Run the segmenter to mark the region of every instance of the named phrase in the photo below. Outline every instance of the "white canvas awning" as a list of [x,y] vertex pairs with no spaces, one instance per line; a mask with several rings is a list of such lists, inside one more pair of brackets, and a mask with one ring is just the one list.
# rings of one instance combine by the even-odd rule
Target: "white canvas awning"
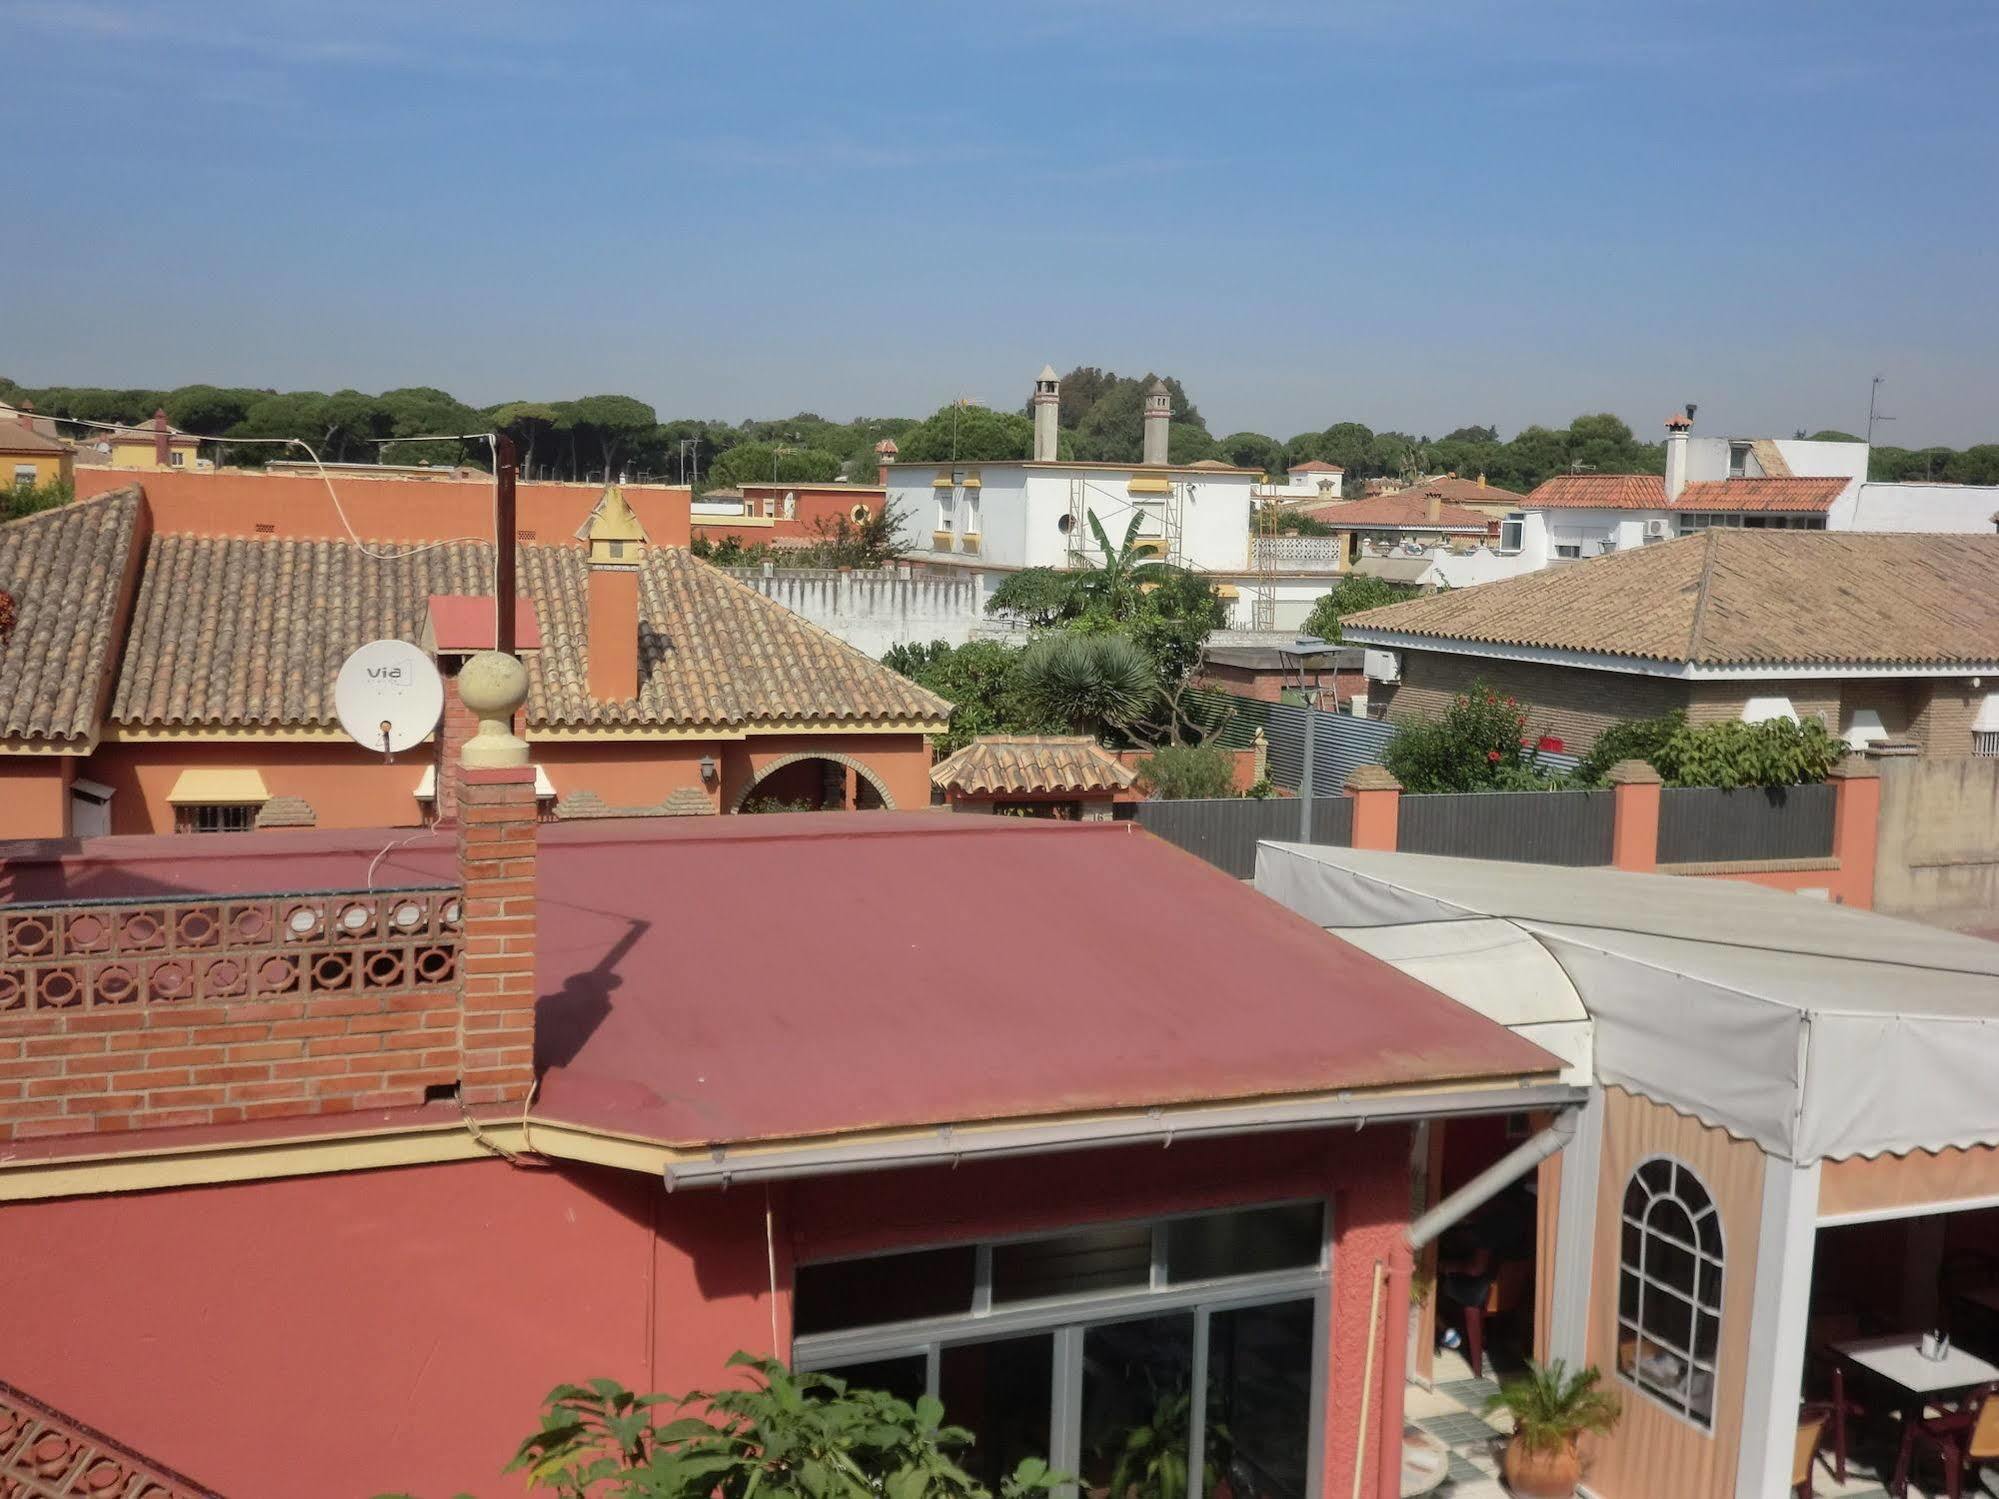
[[1501,925],[1542,950],[1590,1018],[1595,1076],[1668,1105],[1797,1162],[1999,1143],[1999,945],[1739,882],[1266,843],[1258,851],[1257,887],[1297,912],[1539,1040],[1532,1027],[1557,1024],[1566,1000],[1549,971],[1491,934]]

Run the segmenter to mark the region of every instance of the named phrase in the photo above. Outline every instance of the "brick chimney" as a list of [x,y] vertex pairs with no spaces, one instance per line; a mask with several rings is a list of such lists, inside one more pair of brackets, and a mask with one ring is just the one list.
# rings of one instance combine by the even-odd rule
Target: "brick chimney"
[[171,438],[166,415],[163,408],[157,408],[152,419],[152,427],[154,435],[154,454],[156,466],[162,470],[171,466]]
[[1169,460],[1169,432],[1171,416],[1171,399],[1169,390],[1160,379],[1155,379],[1146,396],[1143,423],[1143,464],[1150,466],[1165,465]]
[[878,462],[877,483],[885,488],[889,481],[889,467],[895,460],[899,452],[898,446],[892,438],[885,438],[876,444],[874,449]]
[[639,689],[639,590],[641,558],[649,538],[617,486],[608,488],[579,533],[588,545],[588,610],[587,633],[588,691],[594,700],[621,702],[635,697]]
[[1666,501],[1670,506],[1677,501],[1687,482],[1687,461],[1688,437],[1693,421],[1693,407],[1689,406],[1683,412],[1674,414],[1667,419],[1666,426],[1664,486]]
[[1443,497],[1440,491],[1431,488],[1426,495],[1425,519],[1428,524],[1435,525],[1441,524]]
[[32,402],[24,400],[15,414],[19,425],[31,431],[35,431],[35,409]]
[[457,848],[462,897],[461,938],[462,995],[459,1078],[461,1102],[472,1105],[522,1102],[534,1085],[536,796],[527,743],[511,731],[513,716],[527,697],[527,671],[516,657],[489,650],[468,659],[458,675],[458,695],[480,725],[461,751]]

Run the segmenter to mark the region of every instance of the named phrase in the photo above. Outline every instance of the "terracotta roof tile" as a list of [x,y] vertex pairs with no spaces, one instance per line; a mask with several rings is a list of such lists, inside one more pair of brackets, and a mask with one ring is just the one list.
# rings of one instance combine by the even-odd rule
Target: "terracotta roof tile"
[[1367,643],[1380,631],[1505,646],[1538,647],[1711,665],[1781,664],[1970,665],[1999,662],[1999,536],[1884,534],[1717,528],[1691,537],[1364,612],[1343,621],[1343,635]]
[[1441,504],[1439,521],[1428,520],[1428,489],[1419,487],[1390,494],[1303,506],[1302,511],[1331,526],[1355,528],[1434,529],[1486,532],[1489,522],[1488,516],[1446,501]]
[[1525,495],[1491,483],[1480,484],[1477,479],[1448,474],[1416,481],[1402,489],[1390,490],[1389,494],[1438,492],[1445,500],[1465,504],[1495,504],[1524,500]]
[[16,416],[0,416],[0,453],[13,454],[60,454],[70,451],[69,445],[40,429],[39,423],[34,427],[22,425]]
[[[332,682],[345,655],[370,638],[392,637],[420,643],[432,595],[491,595],[491,547],[459,541],[417,551],[382,543],[388,557],[372,557],[354,542],[320,540],[201,537],[175,534],[152,540],[111,715],[123,724],[333,725]],[[640,575],[640,693],[622,702],[596,702],[587,691],[587,561],[581,545],[528,544],[519,548],[521,584],[539,619],[543,645],[528,660],[530,691],[524,714],[530,726],[716,726],[779,721],[934,722],[949,716],[949,704],[678,548],[647,548]]]
[[1662,509],[1666,508],[1664,479],[1661,475],[1639,474],[1560,474],[1547,479],[1527,496],[1523,509],[1565,508],[1638,509]]
[[0,646],[0,739],[85,740],[95,732],[97,707],[112,661],[111,645],[121,580],[144,525],[144,502],[135,486],[0,525],[0,589],[14,596],[17,620],[11,639]]
[[941,788],[972,794],[1119,791],[1134,785],[1137,775],[1089,738],[1060,736],[992,736],[976,739],[932,769],[932,781]]
[[1851,481],[1843,476],[1819,477],[1749,477],[1687,483],[1672,508],[1681,511],[1716,512],[1786,512],[1825,513]]

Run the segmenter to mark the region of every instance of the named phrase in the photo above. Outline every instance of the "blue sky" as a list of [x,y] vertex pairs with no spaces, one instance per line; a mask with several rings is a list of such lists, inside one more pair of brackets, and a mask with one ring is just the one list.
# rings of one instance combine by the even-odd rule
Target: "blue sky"
[[1610,0],[1018,0],[1003,6],[739,0],[732,4],[407,0],[145,4],[122,0],[0,0],[0,126],[15,162],[0,264],[0,372],[27,383],[442,386],[472,401],[629,391],[671,416],[924,413],[959,393],[1014,404],[1044,361],[1178,373],[1217,433],[1250,426],[1282,437],[1344,419],[1436,435],[1460,423],[1560,423],[1584,409],[1614,409],[1648,435],[1679,402],[1699,401],[1704,431],[1773,432],[1864,423],[1870,375],[1886,374],[1884,442],[1998,441],[1999,8],[1984,2],[1625,4]]

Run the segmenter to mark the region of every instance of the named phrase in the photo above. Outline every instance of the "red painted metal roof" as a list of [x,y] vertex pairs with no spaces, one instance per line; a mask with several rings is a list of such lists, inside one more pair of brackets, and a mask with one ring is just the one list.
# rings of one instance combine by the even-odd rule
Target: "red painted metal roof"
[[[1546,1053],[1131,824],[1061,824],[928,813],[834,813],[544,827],[541,847],[538,1051],[543,1074],[534,1115],[681,1146],[1547,1073],[1558,1065]],[[96,839],[79,855],[12,865],[17,901],[67,895],[356,887],[423,882],[452,877],[451,835],[401,830]]]

